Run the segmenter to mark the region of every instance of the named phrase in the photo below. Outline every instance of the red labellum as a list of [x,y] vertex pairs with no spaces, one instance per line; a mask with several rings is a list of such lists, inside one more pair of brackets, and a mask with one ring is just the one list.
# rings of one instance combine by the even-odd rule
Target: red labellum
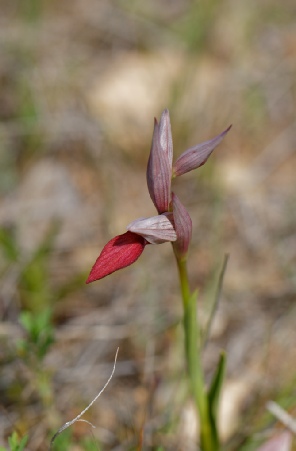
[[124,234],[115,237],[106,244],[103,249],[92,268],[92,269],[86,282],[87,284],[103,278],[112,273],[128,266],[135,262],[141,255],[147,243],[147,241],[141,236],[128,231]]

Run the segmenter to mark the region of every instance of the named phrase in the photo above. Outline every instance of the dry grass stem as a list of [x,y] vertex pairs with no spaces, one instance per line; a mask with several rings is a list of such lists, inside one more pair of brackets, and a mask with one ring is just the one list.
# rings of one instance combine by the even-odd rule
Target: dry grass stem
[[83,416],[102,394],[109,384],[114,374],[115,370],[116,364],[119,348],[118,347],[115,355],[113,368],[111,373],[108,379],[103,387],[100,391],[84,410],[72,420],[68,422],[65,423],[54,435],[51,440],[49,450],[52,450],[53,444],[58,435],[60,435],[64,430],[73,425],[76,421],[81,421],[85,422],[89,424],[94,428],[96,427],[91,423],[85,420],[81,420],[82,415]]
[[283,409],[275,402],[273,401],[269,401],[266,406],[267,410],[271,413],[285,426],[295,435],[296,435],[296,420],[293,418]]

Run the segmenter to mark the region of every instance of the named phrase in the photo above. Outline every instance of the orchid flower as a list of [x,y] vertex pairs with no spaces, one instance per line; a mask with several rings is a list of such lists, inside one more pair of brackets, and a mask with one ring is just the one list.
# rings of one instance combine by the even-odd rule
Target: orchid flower
[[169,241],[175,241],[177,238],[173,223],[172,214],[169,213],[149,218],[141,218],[134,221],[127,227],[128,231],[121,235],[116,236],[105,245],[101,253],[97,259],[86,282],[87,284],[105,277],[110,274],[120,269],[122,269],[132,264],[139,258],[147,244],[160,244]]
[[202,367],[202,353],[201,328],[196,313],[197,291],[191,292],[187,268],[187,258],[192,232],[192,222],[189,214],[185,207],[177,196],[171,189],[171,184],[174,177],[182,175],[203,165],[217,146],[229,131],[231,126],[216,137],[188,149],[173,163],[173,145],[169,113],[167,109],[162,114],[159,122],[155,118],[151,148],[147,168],[147,185],[150,196],[158,214],[152,217],[135,219],[127,227],[127,232],[112,239],[106,244],[91,270],[87,283],[100,279],[135,262],[140,256],[148,244],[161,244],[167,242],[172,243],[177,264],[184,312],[183,324],[184,328],[185,356],[192,395],[199,415],[200,425],[200,449],[207,451],[219,451],[220,445],[218,430],[218,406],[225,369],[225,356],[222,352],[209,389],[207,388]]
[[230,127],[215,138],[191,148],[184,152],[177,160],[173,167],[173,145],[169,112],[166,108],[162,113],[159,124],[155,118],[152,142],[147,168],[147,184],[149,193],[158,213],[156,217],[140,218],[130,223],[127,227],[127,232],[112,239],[105,245],[101,253],[94,264],[86,283],[91,283],[132,264],[139,258],[147,244],[160,244],[172,241],[176,255],[182,257],[186,255],[190,244],[192,229],[192,222],[189,214],[176,195],[171,192],[171,183],[172,177],[182,175],[204,164],[214,149],[228,132]]

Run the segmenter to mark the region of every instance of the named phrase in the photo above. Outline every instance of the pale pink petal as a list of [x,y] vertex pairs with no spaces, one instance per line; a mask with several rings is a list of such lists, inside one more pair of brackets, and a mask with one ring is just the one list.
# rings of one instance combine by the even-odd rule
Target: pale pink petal
[[172,167],[173,153],[173,143],[172,139],[171,126],[169,113],[168,109],[165,109],[162,114],[161,117],[159,125],[159,131],[160,143],[161,147],[163,150],[167,155],[169,163],[170,168]]
[[134,221],[128,225],[127,229],[132,232],[140,235],[151,244],[160,244],[166,242],[174,242],[177,238],[173,223],[173,217],[172,213],[167,213],[160,215],[156,216],[147,218],[141,218]]

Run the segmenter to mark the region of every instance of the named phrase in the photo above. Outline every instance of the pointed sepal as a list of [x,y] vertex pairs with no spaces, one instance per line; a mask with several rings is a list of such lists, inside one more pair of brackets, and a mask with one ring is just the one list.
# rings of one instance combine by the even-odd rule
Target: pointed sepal
[[[163,150],[160,140],[160,127],[156,119],[155,119],[153,136],[151,149],[147,167],[147,184],[150,196],[159,214],[163,213],[168,211],[170,201],[170,197],[171,175],[172,171],[169,160],[168,153]],[[162,142],[165,142],[165,128],[163,124],[162,129]]]
[[176,161],[173,167],[173,173],[176,177],[184,174],[197,168],[205,164],[207,160],[213,151],[221,142],[232,126],[231,124],[227,129],[213,139],[204,142],[186,150]]

